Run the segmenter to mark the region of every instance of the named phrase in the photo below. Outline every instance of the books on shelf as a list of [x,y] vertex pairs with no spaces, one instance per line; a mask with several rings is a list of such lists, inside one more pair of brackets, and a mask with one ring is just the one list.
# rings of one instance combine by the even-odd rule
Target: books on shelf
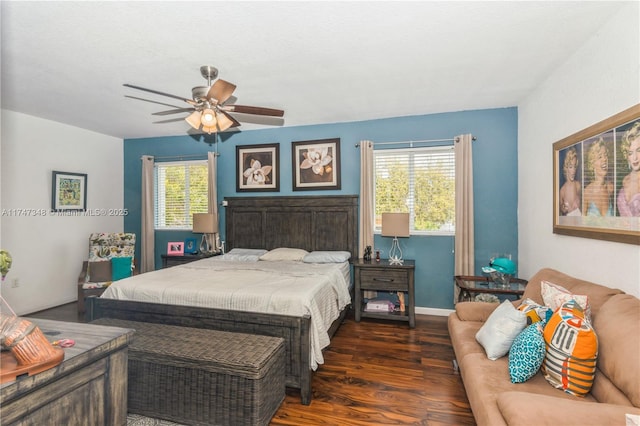
[[389,313],[394,312],[395,308],[394,303],[388,300],[384,300],[370,299],[366,304],[364,311],[367,312],[376,312]]

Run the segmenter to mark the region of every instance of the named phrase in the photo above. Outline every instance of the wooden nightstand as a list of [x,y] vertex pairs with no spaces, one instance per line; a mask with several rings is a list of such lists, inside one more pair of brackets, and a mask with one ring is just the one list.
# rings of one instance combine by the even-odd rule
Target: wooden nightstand
[[[391,265],[387,259],[367,261],[359,259],[353,262],[355,287],[355,301],[354,306],[356,323],[360,321],[361,317],[405,321],[409,322],[410,329],[415,327],[415,287],[414,282],[415,260],[404,260],[403,265]],[[407,292],[408,296],[404,312],[383,313],[379,312],[364,312],[363,294],[364,290],[399,292]]]
[[162,268],[165,268],[182,264],[189,263],[194,261],[211,257],[219,255],[216,253],[203,254],[199,253],[199,254],[172,255],[163,254],[161,255],[162,261]]

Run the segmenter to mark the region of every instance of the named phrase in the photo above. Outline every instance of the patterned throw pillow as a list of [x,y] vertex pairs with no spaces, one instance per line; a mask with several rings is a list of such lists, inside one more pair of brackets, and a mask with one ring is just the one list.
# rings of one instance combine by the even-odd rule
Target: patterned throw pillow
[[543,335],[543,323],[538,321],[528,326],[517,336],[512,345],[509,352],[509,372],[512,383],[521,383],[525,382],[534,376],[540,368],[544,360],[546,351]]
[[576,396],[585,396],[590,390],[594,380],[598,350],[598,342],[597,337],[589,322],[585,320],[582,308],[576,301],[571,300],[560,307],[552,316],[545,328],[543,334],[546,345],[546,352],[545,359],[541,368],[547,381],[553,386]]
[[591,310],[587,295],[581,295],[571,294],[569,290],[559,285],[546,281],[541,281],[541,295],[546,306],[550,307],[554,312],[565,303],[571,300],[575,300],[580,306],[584,312],[585,319],[591,322]]
[[546,323],[546,322],[553,311],[549,307],[540,305],[531,299],[527,298],[522,301],[520,305],[517,309],[523,312],[527,317],[527,325],[542,321]]

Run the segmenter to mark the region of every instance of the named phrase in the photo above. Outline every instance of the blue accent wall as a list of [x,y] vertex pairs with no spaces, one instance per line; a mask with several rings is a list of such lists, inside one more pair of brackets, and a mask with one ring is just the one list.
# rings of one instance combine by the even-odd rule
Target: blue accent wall
[[[492,253],[510,253],[517,265],[518,254],[517,221],[517,108],[506,108],[466,111],[353,122],[253,130],[221,135],[217,144],[215,135],[184,136],[131,139],[124,140],[124,206],[130,212],[125,218],[125,231],[140,235],[141,189],[141,155],[150,155],[158,157],[200,154],[216,150],[221,154],[218,158],[218,197],[220,202],[228,196],[316,195],[359,194],[360,154],[354,145],[364,139],[377,142],[451,138],[461,134],[472,133],[477,139],[473,145],[475,220],[475,253],[476,273],[481,274],[480,268],[486,265]],[[401,241],[404,257],[416,260],[416,307],[453,309],[453,236],[413,236]],[[341,138],[341,191],[292,191],[291,141]],[[280,143],[280,192],[236,193],[236,172],[235,167],[236,145]],[[181,241],[194,235],[187,231],[156,231],[156,269],[161,267],[161,254],[166,253],[167,241]],[[374,245],[382,250],[383,258],[390,243],[376,235]],[[224,208],[220,207],[221,237],[224,241]]]

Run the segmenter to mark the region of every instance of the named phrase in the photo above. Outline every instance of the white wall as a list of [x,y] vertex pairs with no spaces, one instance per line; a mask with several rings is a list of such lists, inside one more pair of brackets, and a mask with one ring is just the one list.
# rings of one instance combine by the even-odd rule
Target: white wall
[[[123,228],[123,216],[58,217],[50,214],[52,170],[87,174],[87,208],[92,209],[123,208],[123,140],[113,137],[11,111],[2,110],[1,149],[1,233],[0,247],[10,252],[14,263],[2,286],[2,295],[19,316],[73,301],[77,299],[77,280],[83,261],[87,259],[89,234],[93,232],[121,232]],[[13,216],[10,209],[44,209],[46,216]],[[19,280],[19,287],[12,287],[14,278]]]
[[640,246],[552,234],[552,144],[557,141],[640,102],[640,3],[631,2],[596,33],[524,101],[519,106],[519,139],[518,143],[519,189],[519,269],[523,277],[530,276],[542,267],[551,267],[572,275],[640,296]]

